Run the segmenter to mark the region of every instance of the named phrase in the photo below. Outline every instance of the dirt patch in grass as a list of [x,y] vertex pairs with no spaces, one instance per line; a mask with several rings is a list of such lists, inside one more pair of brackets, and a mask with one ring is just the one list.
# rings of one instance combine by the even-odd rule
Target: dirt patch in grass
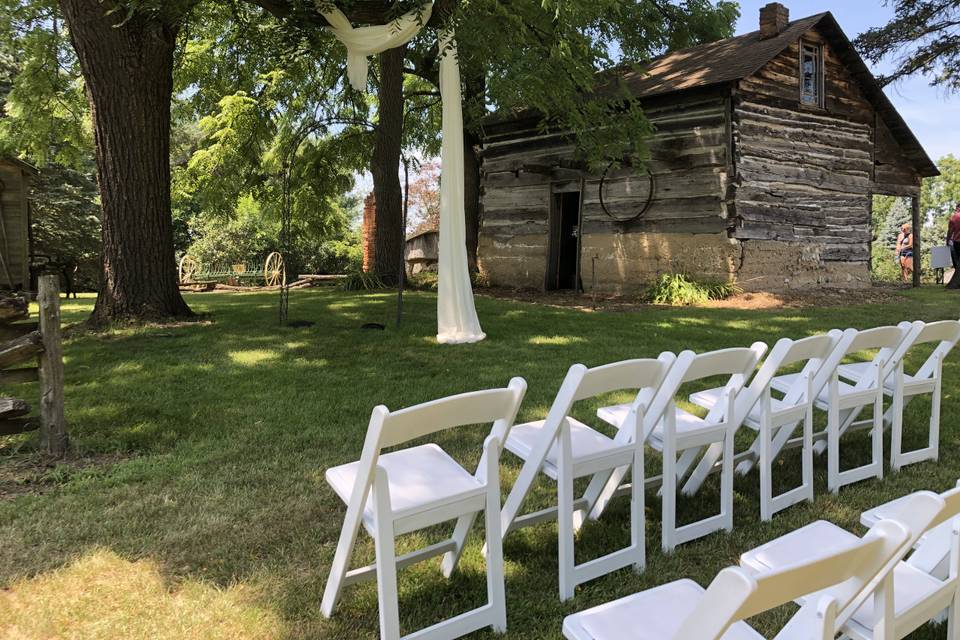
[[52,491],[79,475],[100,473],[123,461],[133,458],[136,454],[124,453],[92,454],[85,455],[71,454],[64,458],[58,458],[42,453],[18,453],[0,456],[0,501],[7,501],[26,495],[41,495]]
[[[864,289],[822,289],[780,293],[766,292],[747,292],[719,301],[712,301],[700,306],[706,308],[721,308],[741,310],[770,310],[790,308],[827,307],[840,307],[867,304],[882,304],[902,302],[906,299],[898,287],[875,286]],[[477,290],[478,295],[563,308],[571,308],[587,311],[629,311],[660,306],[646,303],[638,296],[623,296],[597,295],[595,299],[591,294],[568,291],[545,292],[530,290],[517,290],[501,288],[486,288]]]

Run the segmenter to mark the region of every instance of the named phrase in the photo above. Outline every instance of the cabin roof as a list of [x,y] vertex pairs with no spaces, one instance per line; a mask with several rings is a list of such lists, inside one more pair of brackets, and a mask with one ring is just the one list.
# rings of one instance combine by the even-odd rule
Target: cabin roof
[[0,162],[3,162],[14,165],[24,171],[33,175],[39,175],[40,172],[38,168],[29,163],[14,157],[4,156],[0,156]]
[[[903,150],[905,156],[922,177],[939,176],[938,170],[906,123],[830,12],[824,12],[790,22],[782,32],[774,37],[763,39],[757,31],[669,53],[654,59],[641,69],[621,66],[604,72],[600,90],[618,85],[623,86],[633,95],[640,98],[658,96],[737,81],[753,75],[811,29],[817,28],[830,43]],[[530,117],[531,113],[518,111],[508,114],[494,115],[489,124]]]
[[791,22],[781,33],[774,37],[762,40],[758,31],[669,53],[654,59],[641,70],[620,68],[612,70],[617,80],[622,83],[637,97],[647,97],[743,79],[755,73],[830,14],[822,13]]

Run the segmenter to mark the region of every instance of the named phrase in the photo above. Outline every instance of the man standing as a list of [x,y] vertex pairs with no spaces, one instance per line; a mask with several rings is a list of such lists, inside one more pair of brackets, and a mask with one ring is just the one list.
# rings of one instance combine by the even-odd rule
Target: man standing
[[960,203],[948,222],[947,241],[947,245],[950,247],[952,260],[954,268],[954,274],[946,287],[953,289],[960,289]]

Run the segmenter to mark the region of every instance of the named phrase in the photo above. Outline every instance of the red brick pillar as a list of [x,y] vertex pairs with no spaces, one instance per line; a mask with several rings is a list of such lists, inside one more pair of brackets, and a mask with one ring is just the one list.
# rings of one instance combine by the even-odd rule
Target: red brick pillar
[[366,198],[364,202],[363,221],[362,225],[363,243],[363,272],[372,272],[375,268],[376,216],[376,203],[374,194],[372,191]]

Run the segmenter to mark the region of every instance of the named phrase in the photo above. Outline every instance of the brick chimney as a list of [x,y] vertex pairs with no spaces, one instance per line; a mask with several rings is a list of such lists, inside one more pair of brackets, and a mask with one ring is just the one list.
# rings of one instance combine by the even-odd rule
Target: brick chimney
[[363,259],[362,268],[364,272],[372,272],[375,268],[376,216],[376,201],[373,191],[365,198],[364,205],[362,227]]
[[780,3],[772,2],[760,9],[760,35],[761,39],[767,39],[777,36],[785,30],[789,22],[789,9]]

